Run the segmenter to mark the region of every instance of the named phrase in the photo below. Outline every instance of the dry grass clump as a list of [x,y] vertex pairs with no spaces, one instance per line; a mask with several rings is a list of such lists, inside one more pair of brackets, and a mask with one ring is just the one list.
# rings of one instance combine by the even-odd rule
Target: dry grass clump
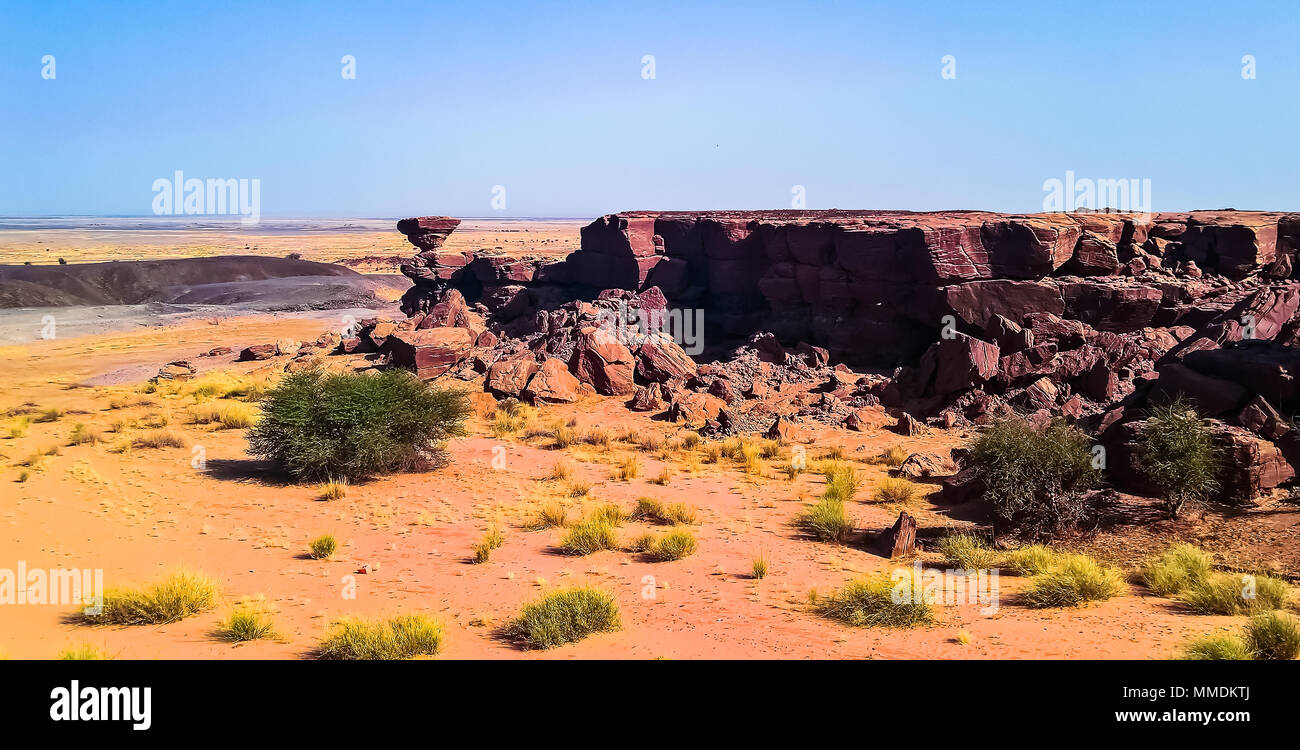
[[999,566],[1002,557],[996,550],[992,549],[984,538],[974,534],[964,533],[948,534],[939,541],[937,549],[945,558],[947,564],[954,568],[968,570],[988,570]]
[[1008,552],[1004,555],[1007,566],[1018,575],[1031,576],[1042,574],[1058,564],[1059,555],[1047,546],[1039,544],[1031,544]]
[[445,636],[443,626],[431,617],[421,614],[406,614],[383,620],[363,620],[355,618],[345,618],[336,623],[317,649],[317,657],[326,660],[400,660],[422,655],[436,655],[441,650]]
[[666,486],[670,484],[675,473],[668,467],[667,466],[657,475],[649,479],[651,483],[662,486]]
[[498,404],[490,423],[490,430],[495,437],[508,437],[522,430],[534,421],[536,417],[536,408],[514,399],[506,399]]
[[682,435],[681,442],[683,449],[692,451],[698,448],[702,442],[702,438],[697,432],[689,431]]
[[1237,574],[1219,574],[1210,576],[1198,584],[1190,585],[1177,597],[1195,613],[1209,615],[1223,615],[1254,614],[1265,611],[1284,608],[1289,597],[1289,586],[1284,580],[1267,575]]
[[166,448],[186,448],[187,442],[184,437],[177,433],[164,429],[154,429],[136,437],[131,443],[132,447],[157,449]]
[[760,552],[752,559],[751,576],[755,579],[763,579],[767,577],[769,573],[769,561],[765,553]]
[[250,405],[240,402],[223,403],[206,403],[198,405],[191,412],[195,424],[217,424],[223,429],[246,429],[252,427],[256,420],[257,410]]
[[37,423],[48,423],[57,421],[67,414],[63,409],[56,407],[50,407],[37,413],[33,421]]
[[31,418],[24,416],[16,418],[8,429],[8,436],[13,439],[21,438],[27,434],[31,423]]
[[682,468],[686,471],[692,474],[698,474],[703,470],[701,457],[695,453],[689,453],[682,460]]
[[762,477],[767,475],[767,466],[764,460],[761,446],[752,444],[743,444],[741,448],[740,461],[744,475],[752,477]]
[[656,537],[647,544],[643,544],[641,551],[653,560],[662,562],[680,560],[694,553],[698,546],[696,538],[690,530],[684,526],[675,528],[660,536]]
[[591,517],[570,528],[561,541],[559,547],[565,554],[583,556],[606,550],[618,549],[618,538],[615,525],[605,518]]
[[897,468],[903,464],[910,454],[907,450],[900,445],[895,444],[887,448],[879,454],[876,460],[880,463],[892,468]]
[[793,519],[795,526],[821,541],[845,543],[853,533],[854,523],[845,510],[845,502],[837,497],[825,496],[817,503],[808,507]]
[[923,587],[920,581],[912,580],[896,582],[888,577],[852,582],[827,597],[819,598],[814,592],[810,598],[816,613],[854,627],[913,627],[932,623],[934,619],[932,606],[923,595]]
[[567,525],[568,508],[557,502],[552,501],[543,504],[526,527],[530,530],[542,530],[550,528],[561,528]]
[[846,460],[847,455],[844,446],[838,444],[829,447],[824,450],[820,457],[821,460],[838,462]]
[[1293,660],[1300,655],[1300,627],[1293,616],[1271,611],[1258,613],[1251,618],[1242,634],[1222,634],[1200,638],[1190,643],[1185,649],[1181,658],[1191,660]]
[[551,447],[558,450],[566,449],[578,443],[579,437],[577,433],[572,427],[561,423],[553,426],[546,434],[551,438],[552,442]]
[[822,464],[822,472],[826,481],[824,497],[837,499],[843,502],[852,501],[861,486],[861,480],[853,466],[839,461],[829,461]]
[[1213,555],[1190,544],[1175,544],[1156,558],[1148,562],[1141,572],[1141,579],[1155,595],[1166,597],[1175,596],[1191,588],[1205,584],[1211,576],[1213,565]]
[[476,564],[481,564],[489,561],[492,551],[502,546],[504,542],[504,534],[498,527],[492,527],[486,532],[484,537],[479,543],[474,546],[472,561]]
[[1188,660],[1253,660],[1253,654],[1241,637],[1233,634],[1222,634],[1196,639],[1186,646],[1182,658]]
[[232,611],[226,620],[217,626],[217,635],[222,639],[234,643],[276,638],[277,634],[274,627],[273,615],[263,607],[241,606]]
[[918,489],[914,484],[905,479],[892,477],[886,477],[877,484],[874,495],[876,501],[884,503],[906,503],[915,497]]
[[348,482],[344,479],[332,479],[318,485],[319,499],[327,501],[339,500],[346,497],[348,492]]
[[527,648],[548,649],[579,641],[594,633],[613,632],[622,629],[618,606],[613,595],[592,587],[578,587],[555,591],[524,607],[520,615],[505,628],[506,635],[518,641]]
[[646,497],[637,498],[637,504],[632,513],[632,517],[639,520],[645,520],[664,525],[691,525],[697,523],[697,510],[692,506],[681,503],[666,505],[656,498]]
[[1030,585],[1021,595],[1028,606],[1041,608],[1079,606],[1089,602],[1106,600],[1123,592],[1124,588],[1123,578],[1118,570],[1102,565],[1092,558],[1081,554],[1063,555],[1057,564],[1045,572],[1033,578]]
[[642,451],[649,452],[659,451],[664,445],[664,440],[662,436],[657,433],[649,432],[639,436],[635,442]]
[[69,446],[88,445],[93,445],[104,441],[103,433],[99,430],[81,423],[77,423],[69,437]]
[[613,446],[614,439],[611,431],[603,428],[590,428],[583,433],[581,438],[582,442],[601,450],[610,450]]
[[636,455],[629,455],[622,460],[617,466],[613,476],[616,480],[629,481],[639,476],[642,468],[640,460]]
[[592,485],[590,481],[580,479],[576,479],[569,482],[567,490],[568,497],[578,498],[587,496],[590,492]]
[[569,479],[572,476],[574,469],[573,465],[566,460],[556,461],[551,471],[545,478],[547,481],[560,481]]
[[337,551],[339,545],[336,537],[332,534],[324,534],[310,541],[308,547],[308,554],[313,559],[319,560],[331,558]]
[[116,588],[105,591],[103,598],[103,605],[99,614],[81,613],[81,619],[88,624],[138,625],[171,623],[209,609],[215,605],[218,595],[217,585],[207,576],[181,569],[148,588],[139,589]]

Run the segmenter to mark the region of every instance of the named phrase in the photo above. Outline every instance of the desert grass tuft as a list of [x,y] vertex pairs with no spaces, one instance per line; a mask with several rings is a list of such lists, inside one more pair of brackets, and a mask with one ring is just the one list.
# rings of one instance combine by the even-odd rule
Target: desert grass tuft
[[102,432],[99,430],[81,423],[75,425],[69,439],[69,445],[73,446],[84,445],[93,445],[102,442],[104,438]]
[[101,610],[98,615],[82,612],[81,621],[92,624],[138,625],[171,623],[215,607],[218,594],[217,584],[205,575],[181,569],[148,588],[136,589],[115,588],[105,591]]
[[769,561],[765,553],[760,552],[753,558],[751,566],[751,576],[755,579],[763,579],[767,577],[769,573]]
[[658,499],[650,497],[639,497],[632,513],[632,518],[668,525],[696,524],[697,520],[697,512],[695,508],[682,503],[677,503],[666,505]]
[[900,445],[892,445],[884,450],[877,458],[879,462],[891,468],[897,468],[903,464],[910,454],[907,450]]
[[330,558],[338,551],[338,539],[332,534],[324,534],[310,541],[308,547],[308,554],[312,559],[321,560]]
[[1022,595],[1024,601],[1028,606],[1040,608],[1078,606],[1090,602],[1106,600],[1123,592],[1124,588],[1123,578],[1117,570],[1104,566],[1086,555],[1070,554],[1061,557],[1060,562],[1046,572],[1034,577]]
[[556,462],[551,471],[545,478],[547,481],[560,481],[569,479],[572,475],[574,470],[573,465],[567,461],[562,460]]
[[1250,647],[1238,636],[1234,634],[1221,634],[1197,639],[1188,644],[1185,648],[1181,658],[1188,660],[1250,660],[1254,658]]
[[606,550],[618,549],[618,541],[616,529],[608,520],[601,518],[590,518],[570,528],[561,541],[559,547],[561,551],[567,554],[583,556]]
[[493,551],[501,546],[504,542],[504,535],[499,528],[493,527],[486,532],[484,537],[473,549],[473,563],[480,564],[488,562]]
[[877,485],[875,489],[874,497],[877,502],[888,503],[905,503],[911,500],[917,494],[917,486],[905,479],[892,477],[888,477],[881,480]]
[[626,456],[618,465],[614,473],[614,478],[623,481],[629,481],[639,476],[641,472],[641,466],[640,459],[634,455]]
[[828,499],[835,499],[846,503],[853,500],[861,485],[861,480],[853,466],[839,461],[829,461],[822,464],[822,472],[826,480],[824,497]]
[[443,626],[431,617],[421,614],[407,614],[381,620],[363,620],[355,618],[346,618],[336,623],[317,649],[317,657],[326,660],[401,660],[423,655],[435,655],[441,651],[445,637]]
[[852,582],[826,597],[813,597],[812,605],[818,614],[854,627],[911,627],[933,623],[934,619],[932,604],[925,599],[920,581],[911,580],[895,582],[890,577]]
[[1255,658],[1265,660],[1293,660],[1300,655],[1300,627],[1294,617],[1278,612],[1265,612],[1253,616],[1246,627],[1245,634],[1245,642],[1252,652]]
[[808,507],[794,519],[795,526],[819,540],[824,541],[842,543],[848,540],[854,530],[854,523],[847,514],[844,501],[836,497],[823,497],[818,503]]
[[251,606],[243,606],[235,609],[217,628],[217,635],[222,639],[234,643],[277,638],[272,614],[263,608]]
[[1172,597],[1190,588],[1204,584],[1211,576],[1213,565],[1213,555],[1192,545],[1183,543],[1172,546],[1158,557],[1148,562],[1141,572],[1141,579],[1156,596]]
[[131,444],[133,448],[149,448],[153,449],[170,448],[181,448],[186,447],[187,443],[183,436],[165,429],[155,429],[136,437]]
[[966,570],[986,570],[998,567],[1002,557],[998,552],[990,547],[984,538],[970,533],[956,533],[947,535],[940,540],[937,547],[938,552],[944,556],[947,564],[954,568]]
[[698,543],[691,531],[685,527],[677,527],[658,537],[642,551],[651,559],[662,562],[680,560],[694,553],[697,549]]
[[567,489],[567,495],[574,498],[585,497],[590,493],[592,483],[589,481],[578,479],[569,482]]
[[542,530],[550,528],[561,528],[567,525],[568,510],[562,503],[552,501],[543,504],[526,527],[530,530]]
[[577,587],[553,592],[525,606],[522,612],[506,629],[506,634],[528,648],[548,649],[579,641],[595,633],[612,632],[622,629],[618,606],[613,595],[592,587]]
[[1024,576],[1032,576],[1041,574],[1046,572],[1058,564],[1059,555],[1049,547],[1041,544],[1030,544],[1010,551],[1005,554],[1006,565],[1016,574]]
[[82,661],[109,660],[113,658],[105,651],[89,644],[82,644],[67,648],[60,652],[57,658],[61,661]]
[[335,479],[321,483],[318,488],[319,494],[319,499],[327,501],[340,500],[347,496],[348,488],[348,484],[346,480],[340,479]]
[[1284,580],[1266,575],[1232,574],[1219,574],[1210,576],[1199,584],[1193,585],[1186,589],[1177,597],[1196,614],[1219,615],[1252,614],[1285,607],[1289,594],[1289,586]]

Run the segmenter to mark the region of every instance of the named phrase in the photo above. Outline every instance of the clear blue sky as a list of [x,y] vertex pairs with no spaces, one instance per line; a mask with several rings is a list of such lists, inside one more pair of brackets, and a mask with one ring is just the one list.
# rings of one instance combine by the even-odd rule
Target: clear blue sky
[[[426,214],[586,217],[629,208],[788,208],[793,184],[806,187],[808,207],[1041,211],[1044,180],[1054,177],[1150,178],[1155,210],[1210,208],[1300,209],[1300,5],[1295,2],[747,2],[743,3],[347,2],[150,3],[5,0],[0,15],[0,214],[149,214],[153,180],[183,169],[187,176],[260,178],[263,216],[392,216]],[[507,210],[491,209],[492,186],[506,186]],[[345,53],[357,57],[356,81],[339,75]],[[57,79],[41,79],[41,57],[55,55]],[[1243,81],[1241,57],[1257,58],[1257,79]],[[956,57],[956,80],[939,75],[944,54]],[[655,55],[656,79],[643,80],[641,57]]]

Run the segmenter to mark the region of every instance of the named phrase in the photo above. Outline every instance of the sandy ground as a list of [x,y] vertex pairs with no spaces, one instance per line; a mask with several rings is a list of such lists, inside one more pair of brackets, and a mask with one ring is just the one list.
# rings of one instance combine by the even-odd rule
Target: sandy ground
[[[13,658],[51,658],[67,647],[88,642],[120,658],[304,658],[338,616],[427,612],[443,620],[448,632],[444,658],[1169,658],[1190,637],[1241,626],[1242,618],[1194,616],[1136,586],[1127,595],[1081,609],[1030,610],[1013,602],[1025,580],[1001,576],[999,611],[985,616],[976,603],[939,607],[937,625],[907,630],[850,628],[817,616],[808,606],[809,591],[827,592],[863,575],[889,572],[898,565],[863,548],[811,542],[790,526],[791,518],[820,493],[823,479],[811,471],[788,481],[771,460],[767,476],[749,477],[727,460],[688,471],[685,453],[647,450],[632,444],[552,450],[545,438],[493,437],[479,416],[470,421],[471,436],[452,441],[450,466],[433,472],[392,476],[353,486],[342,500],[322,501],[316,487],[283,483],[247,454],[243,432],[190,423],[196,396],[143,393],[140,385],[160,364],[223,345],[239,346],[286,337],[311,339],[333,323],[308,316],[230,318],[219,325],[190,320],[144,331],[111,332],[0,348],[0,412],[61,408],[57,421],[32,423],[21,437],[9,437],[10,417],[0,433],[0,567],[102,568],[108,586],[147,583],[182,565],[204,572],[220,583],[224,602],[214,610],[166,626],[90,627],[67,622],[75,606],[0,605],[0,651]],[[524,524],[545,499],[566,499],[565,483],[544,479],[561,458],[594,485],[586,500],[569,500],[575,512],[600,501],[630,507],[640,495],[697,506],[699,552],[681,561],[653,563],[625,551],[570,558],[557,552],[558,531],[525,531]],[[523,651],[500,637],[497,629],[542,592],[577,583],[592,583],[617,595],[624,629],[547,652]],[[961,513],[921,497],[897,507],[870,500],[886,470],[865,460],[891,445],[940,451],[963,442],[964,434],[937,431],[921,438],[823,428],[805,448],[812,458],[838,444],[866,479],[851,511],[860,530],[884,529],[905,506],[927,531],[962,525]],[[575,419],[579,426],[677,436],[679,428],[626,410],[617,399],[594,398],[583,403],[543,409],[538,422]],[[273,611],[283,640],[232,646],[211,633],[237,600],[260,596]],[[164,420],[187,441],[186,448],[122,449],[133,436]],[[505,544],[483,565],[469,563],[471,548],[493,524],[505,531]],[[328,531],[343,543],[335,560],[315,561],[304,556],[308,540]],[[204,358],[202,367],[234,373],[275,372],[282,363],[236,363],[229,358]],[[70,446],[67,437],[78,422],[105,430],[105,443]],[[635,452],[644,466],[638,479],[613,480],[612,465]],[[772,573],[762,581],[750,577],[752,559],[760,553],[769,559]],[[18,466],[27,457],[56,447],[34,470]],[[649,527],[631,522],[619,531],[625,541]],[[650,482],[666,468],[674,472],[667,486]],[[204,470],[191,465],[199,448],[207,459]]]
[[[66,222],[79,228],[63,228],[63,223],[47,222],[32,229],[0,229],[0,263],[52,264],[63,258],[70,263],[191,257],[231,254],[282,256],[298,252],[306,261],[341,262],[362,272],[395,272],[398,258],[408,258],[416,251],[395,228],[397,219],[310,220],[264,220],[260,225],[246,228],[235,224],[192,227],[193,222],[175,222],[178,228],[164,228],[170,223],[160,220],[102,220],[97,228],[84,228],[87,219]],[[466,219],[448,239],[444,247],[449,250],[564,256],[579,248],[579,228],[590,220]]]

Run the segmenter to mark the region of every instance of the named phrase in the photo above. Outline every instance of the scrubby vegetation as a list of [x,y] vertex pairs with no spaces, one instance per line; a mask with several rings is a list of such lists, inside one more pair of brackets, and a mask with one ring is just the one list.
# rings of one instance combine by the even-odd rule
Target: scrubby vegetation
[[228,403],[203,403],[195,406],[192,412],[193,419],[196,424],[215,424],[224,429],[247,429],[255,423],[257,414],[256,409],[242,402],[230,402]]
[[347,496],[348,488],[348,484],[346,480],[340,479],[333,479],[321,483],[318,488],[319,494],[319,498],[326,501],[341,500]]
[[822,473],[826,481],[823,497],[848,502],[853,500],[861,486],[861,480],[853,466],[840,461],[826,461],[821,466]]
[[1079,554],[1070,554],[1059,557],[1059,562],[1034,578],[1022,594],[1023,601],[1029,606],[1038,608],[1077,606],[1090,602],[1106,600],[1123,592],[1124,588],[1123,578],[1118,570],[1103,565],[1088,556]]
[[183,436],[174,432],[164,429],[155,429],[136,437],[132,442],[132,446],[136,448],[148,448],[152,449],[171,448],[186,448],[187,442]]
[[600,551],[618,549],[618,536],[615,526],[606,519],[594,516],[570,528],[561,541],[559,547],[564,553],[574,555],[588,555]]
[[536,419],[536,408],[515,399],[506,399],[498,404],[492,416],[490,427],[492,434],[496,437],[506,437],[521,431]]
[[577,587],[553,592],[526,606],[520,615],[506,629],[506,634],[529,648],[547,649],[579,641],[593,633],[610,632],[622,629],[618,606],[612,594],[590,587]]
[[847,514],[844,501],[836,497],[827,496],[803,511],[793,520],[797,527],[819,540],[843,543],[853,534],[854,523]]
[[493,527],[486,532],[483,539],[473,547],[473,562],[477,564],[485,563],[489,561],[492,551],[502,546],[504,542],[504,535],[499,528]]
[[1032,544],[1006,552],[1004,556],[1005,564],[1016,574],[1024,576],[1032,576],[1045,573],[1058,563],[1059,555],[1047,546],[1039,544]]
[[1191,642],[1184,650],[1182,658],[1192,660],[1293,660],[1300,656],[1300,625],[1294,617],[1283,613],[1270,611],[1257,614],[1250,619],[1241,634],[1223,634],[1204,637]]
[[1217,574],[1210,576],[1198,584],[1188,586],[1178,598],[1196,614],[1221,615],[1250,614],[1284,607],[1289,596],[1289,586],[1284,580],[1267,575],[1235,574]]
[[249,434],[251,452],[278,462],[293,476],[300,479],[342,478],[357,479],[380,473],[428,468],[442,461],[442,443],[451,436],[462,434],[470,408],[463,392],[436,389],[408,372],[394,369],[378,374],[327,374],[313,371],[288,375],[261,400],[262,418]]
[[1090,510],[1084,502],[1084,493],[1098,483],[1101,475],[1093,465],[1089,439],[1086,434],[1058,419],[1041,431],[1021,419],[1006,419],[996,423],[978,437],[971,446],[971,461],[985,487],[984,497],[989,502],[996,517],[1032,537],[1049,538],[1076,525],[1086,518]]
[[1189,660],[1251,660],[1253,655],[1249,647],[1239,636],[1231,634],[1223,634],[1196,639],[1185,647],[1183,658]]
[[224,640],[237,643],[265,639],[277,638],[272,614],[263,608],[254,606],[243,606],[235,609],[217,628],[217,635]]
[[140,589],[113,588],[105,591],[100,614],[81,613],[81,618],[85,623],[124,625],[160,624],[171,623],[212,608],[216,603],[218,592],[215,582],[201,574],[184,570],[179,570],[151,587]]
[[925,599],[921,582],[913,579],[895,581],[888,578],[854,581],[825,597],[818,597],[815,593],[810,597],[814,608],[821,615],[855,627],[910,627],[932,623],[934,619],[932,604]]
[[431,617],[420,614],[406,614],[383,620],[363,620],[355,618],[346,618],[336,623],[317,649],[318,658],[328,660],[400,660],[422,655],[435,655],[441,650],[445,636],[443,626]]
[[1177,544],[1146,564],[1141,573],[1141,579],[1153,593],[1159,596],[1170,597],[1177,595],[1191,588],[1204,585],[1210,577],[1213,566],[1213,555],[1189,544]]
[[527,524],[527,528],[534,531],[567,526],[568,509],[558,502],[545,502],[538,510],[531,521]]
[[57,658],[62,661],[101,660],[109,660],[113,658],[105,651],[89,644],[79,644],[79,645],[67,648],[60,652]]
[[653,560],[662,562],[679,560],[693,554],[697,548],[697,542],[690,530],[684,527],[677,527],[660,536],[648,535],[639,538],[634,544],[636,551],[642,552]]
[[69,445],[75,446],[80,445],[93,445],[102,442],[104,438],[101,431],[82,423],[77,423],[69,437]]
[[1153,486],[1160,489],[1166,513],[1174,518],[1186,507],[1204,502],[1218,490],[1219,457],[1208,422],[1200,417],[1190,404],[1179,398],[1167,404],[1155,407],[1147,419],[1139,439],[1138,454],[1142,469]]
[[637,498],[637,504],[631,516],[636,519],[667,525],[695,524],[697,520],[697,512],[695,508],[682,503],[665,504],[656,498],[646,497]]
[[885,503],[905,503],[912,499],[917,493],[917,486],[905,479],[892,477],[886,477],[879,482],[875,489],[875,501]]
[[769,561],[765,553],[758,553],[752,561],[751,574],[754,579],[765,579],[769,573]]
[[939,540],[937,551],[944,556],[948,565],[954,568],[965,570],[986,570],[998,567],[1002,557],[996,550],[992,549],[984,538],[968,533],[954,533],[946,536]]

